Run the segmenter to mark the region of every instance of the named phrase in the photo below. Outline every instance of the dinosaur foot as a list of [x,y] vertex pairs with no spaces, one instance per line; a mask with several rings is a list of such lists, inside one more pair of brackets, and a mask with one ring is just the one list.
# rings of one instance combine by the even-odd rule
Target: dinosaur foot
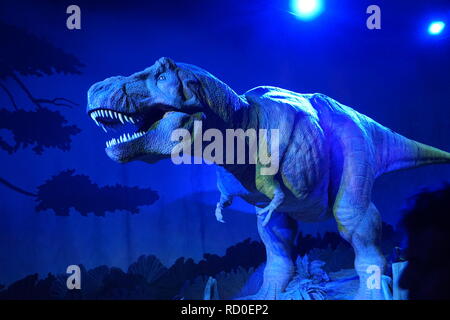
[[381,289],[377,290],[376,289],[372,289],[360,288],[357,293],[353,299],[354,300],[386,300],[386,298],[383,293]]
[[238,298],[237,300],[280,300],[282,297],[282,291],[280,285],[274,282],[270,282],[272,283],[264,284],[261,288],[256,294]]
[[392,293],[392,279],[388,276],[382,275],[381,279],[381,283],[379,288],[368,288],[367,283],[367,278],[363,278],[363,280],[360,280],[360,285],[358,290],[353,300],[393,300]]
[[218,222],[225,223],[224,218],[223,220],[222,208],[221,208],[218,206],[217,206],[215,211],[215,215],[216,219]]

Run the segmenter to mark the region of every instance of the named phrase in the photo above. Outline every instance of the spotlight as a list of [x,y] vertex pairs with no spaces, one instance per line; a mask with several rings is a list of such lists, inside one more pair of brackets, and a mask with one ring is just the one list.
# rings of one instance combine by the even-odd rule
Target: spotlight
[[431,35],[437,35],[441,33],[444,29],[445,27],[445,23],[442,21],[434,21],[432,22],[431,22],[428,28],[428,33]]
[[291,0],[291,8],[292,12],[298,19],[303,20],[311,20],[315,18],[321,14],[324,8],[323,1],[321,0]]

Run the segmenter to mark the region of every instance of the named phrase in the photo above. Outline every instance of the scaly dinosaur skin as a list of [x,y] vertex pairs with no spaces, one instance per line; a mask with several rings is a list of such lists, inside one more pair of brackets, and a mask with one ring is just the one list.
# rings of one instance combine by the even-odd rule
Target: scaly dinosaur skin
[[366,271],[369,266],[377,266],[382,273],[386,262],[380,251],[381,218],[371,199],[372,188],[375,178],[386,172],[436,163],[450,163],[450,154],[405,138],[350,108],[322,94],[300,94],[275,87],[258,87],[238,96],[231,88],[204,70],[191,65],[176,63],[167,58],[160,58],[153,66],[127,77],[112,77],[93,85],[88,92],[88,113],[96,123],[104,127],[129,127],[131,135],[107,143],[106,152],[111,159],[120,162],[139,160],[151,163],[170,157],[172,148],[179,143],[170,140],[173,129],[184,128],[193,134],[194,120],[201,120],[204,129],[215,128],[223,132],[227,129],[280,129],[279,154],[280,158],[279,171],[274,175],[262,176],[256,164],[218,165],[218,185],[221,195],[215,214],[218,220],[223,222],[222,209],[232,204],[233,197],[238,196],[258,208],[258,231],[266,248],[267,260],[262,287],[255,296],[246,298],[265,299],[276,299],[293,277],[294,265],[291,252],[297,229],[297,221],[321,221],[334,216],[341,236],[351,244],[355,252],[355,267],[360,279],[360,287],[356,299],[382,299],[381,290],[367,286],[370,274]]

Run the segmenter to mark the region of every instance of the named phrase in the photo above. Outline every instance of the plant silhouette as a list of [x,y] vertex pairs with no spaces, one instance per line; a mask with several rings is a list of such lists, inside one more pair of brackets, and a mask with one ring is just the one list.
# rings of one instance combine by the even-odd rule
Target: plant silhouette
[[66,53],[46,40],[38,37],[18,27],[10,25],[0,21],[0,41],[5,44],[0,52],[0,78],[13,77],[15,72],[25,76],[38,76],[51,75],[56,73],[71,74],[81,74],[79,68],[84,65],[74,56]]
[[[59,73],[68,74],[80,74],[81,62],[74,56],[54,46],[49,42],[34,35],[20,28],[6,24],[0,21],[0,41],[5,44],[0,52],[0,87],[9,99],[15,111],[9,111],[5,109],[0,109],[0,128],[10,131],[13,137],[14,143],[9,143],[0,137],[0,148],[11,154],[17,151],[20,147],[25,148],[33,145],[33,152],[42,155],[44,148],[54,147],[66,151],[70,149],[71,136],[79,133],[80,129],[73,125],[66,125],[67,121],[59,112],[47,109],[42,105],[65,106],[71,107],[77,104],[67,99],[58,97],[52,99],[36,98],[18,76],[47,76]],[[4,80],[8,78],[12,79],[37,109],[31,111],[22,110],[17,104],[13,93]]]
[[[155,255],[141,256],[133,263],[129,267],[127,272],[115,267],[101,266],[88,270],[84,266],[80,265],[83,290],[68,290],[66,286],[67,275],[63,274],[57,275],[48,274],[47,278],[39,279],[38,274],[32,274],[21,279],[0,290],[0,299],[58,299],[62,300],[85,299],[202,299],[207,279],[211,276],[218,280],[220,297],[228,299],[244,295],[245,293],[254,294],[262,283],[263,266],[265,259],[264,245],[260,242],[247,239],[228,248],[223,256],[212,254],[205,254],[203,259],[197,263],[189,258],[180,257],[167,269]],[[337,232],[331,232],[326,236],[322,237],[318,235],[309,237],[310,244],[301,249],[305,254],[302,259],[302,263],[309,258],[311,262],[316,259],[312,253],[318,249],[313,247],[323,245],[328,251],[335,243],[335,239],[339,236]],[[323,261],[327,264],[334,264],[338,261],[346,263],[337,266],[336,270],[353,268],[352,264],[348,265],[344,260],[336,260],[333,255],[322,255]],[[352,255],[353,251],[349,247],[347,251],[336,250],[335,255]],[[390,243],[395,240],[391,232],[384,237],[383,242]],[[393,228],[389,225],[385,224],[389,228]]]
[[[50,99],[36,98],[18,76],[47,76],[59,73],[68,74],[80,74],[81,62],[74,56],[54,46],[49,42],[34,35],[20,28],[6,24],[0,21],[0,40],[4,45],[0,51],[0,87],[9,99],[15,111],[9,111],[5,109],[0,109],[0,128],[10,131],[13,137],[14,143],[9,143],[0,137],[0,148],[11,154],[15,152],[21,147],[33,146],[33,151],[38,154],[42,154],[44,148],[54,147],[66,151],[70,149],[71,136],[79,133],[80,129],[73,125],[66,125],[67,121],[59,112],[47,109],[42,105],[65,106],[70,107],[77,104],[61,97]],[[8,78],[12,79],[37,109],[33,111],[24,111],[17,105],[14,94],[3,80]]]
[[74,175],[74,170],[66,170],[46,181],[43,185],[39,186],[36,196],[38,203],[35,210],[40,211],[50,209],[54,211],[56,215],[63,216],[69,215],[69,209],[73,208],[82,215],[85,216],[91,212],[98,216],[104,216],[107,211],[112,212],[118,210],[125,210],[134,213],[139,213],[139,206],[151,205],[159,198],[156,192],[150,189],[142,189],[138,187],[130,187],[119,185],[100,187],[91,181],[89,177],[85,175]]
[[[21,80],[18,75],[25,76],[35,76],[39,77],[57,74],[81,74],[80,69],[83,65],[76,57],[63,51],[44,39],[38,37],[20,28],[0,22],[0,39],[1,43],[5,44],[0,52],[0,80],[5,80],[7,77],[13,79],[19,87],[36,107],[41,108],[43,104],[48,104],[56,106],[72,106],[77,104],[67,99],[63,98],[44,99],[35,97]],[[4,83],[0,81],[0,87],[6,94],[10,100],[14,108],[19,109],[11,92]]]
[[14,144],[9,143],[0,136],[0,148],[11,154],[15,152],[20,148],[25,148],[29,146],[33,146],[32,150],[37,154],[41,155],[45,148],[57,148],[66,151],[70,150],[71,140],[72,136],[78,134],[81,130],[74,125],[67,125],[67,121],[59,112],[50,110],[46,108],[41,108],[34,111],[27,111],[23,110],[11,111],[4,109],[0,109],[0,129],[5,129],[10,131],[14,140]]
[[124,210],[136,214],[140,212],[139,207],[152,204],[159,199],[157,192],[148,188],[130,187],[119,185],[101,187],[91,181],[89,177],[85,175],[74,174],[75,170],[65,170],[54,176],[38,187],[36,193],[24,190],[4,179],[0,177],[0,182],[11,189],[22,194],[35,198],[38,203],[36,207],[36,211],[52,210],[57,216],[69,216],[70,207],[84,216],[91,212],[98,216],[105,216],[106,212],[111,212],[119,210]]

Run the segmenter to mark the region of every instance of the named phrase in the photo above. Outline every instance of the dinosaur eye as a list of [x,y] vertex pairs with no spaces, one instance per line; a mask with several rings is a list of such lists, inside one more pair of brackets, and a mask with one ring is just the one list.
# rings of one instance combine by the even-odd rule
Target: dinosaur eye
[[158,80],[164,80],[167,78],[163,75],[159,75],[157,79]]

